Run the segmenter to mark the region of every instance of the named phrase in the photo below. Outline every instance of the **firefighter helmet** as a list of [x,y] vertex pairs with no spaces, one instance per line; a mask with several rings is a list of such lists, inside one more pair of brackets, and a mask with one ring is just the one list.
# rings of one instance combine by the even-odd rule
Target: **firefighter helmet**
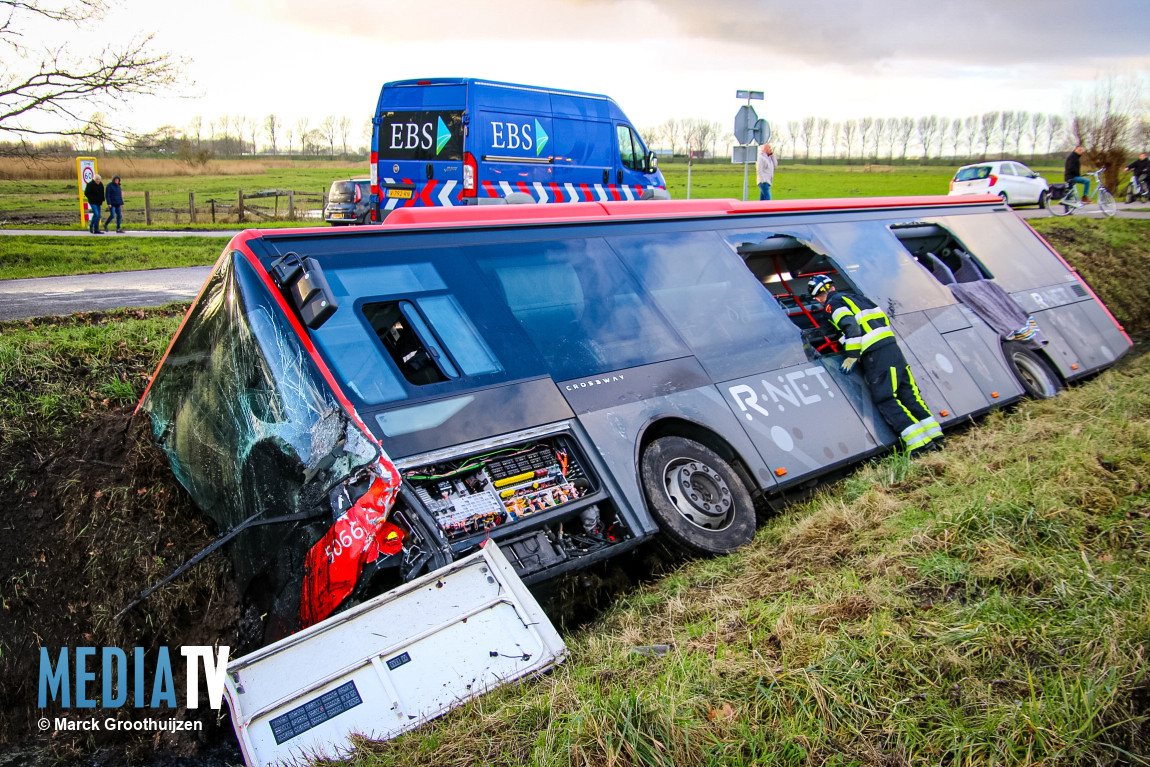
[[807,284],[807,288],[809,295],[813,297],[819,295],[825,291],[833,288],[833,283],[830,277],[826,275],[816,275],[809,280]]

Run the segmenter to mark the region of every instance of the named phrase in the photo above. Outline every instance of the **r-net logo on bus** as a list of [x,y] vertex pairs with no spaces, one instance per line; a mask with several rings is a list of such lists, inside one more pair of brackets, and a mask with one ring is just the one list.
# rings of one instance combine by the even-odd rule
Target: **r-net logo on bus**
[[389,112],[381,115],[379,129],[379,150],[381,158],[389,160],[415,160],[419,161],[440,160],[462,160],[462,112],[438,112],[414,111],[409,112]]

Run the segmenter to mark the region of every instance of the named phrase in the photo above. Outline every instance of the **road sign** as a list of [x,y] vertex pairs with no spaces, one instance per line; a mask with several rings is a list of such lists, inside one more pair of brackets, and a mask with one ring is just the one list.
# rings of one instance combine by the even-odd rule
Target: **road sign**
[[737,140],[740,144],[750,144],[754,140],[755,134],[755,127],[759,119],[753,107],[748,104],[744,104],[739,110],[735,119],[734,133]]
[[760,91],[744,90],[737,90],[737,98],[752,100],[762,100],[764,97],[764,92]]
[[732,147],[732,164],[749,163],[755,163],[757,159],[756,155],[758,148],[755,144],[748,144],[744,145],[736,145]]
[[759,118],[756,122],[753,128],[753,139],[755,143],[762,144],[766,143],[771,138],[771,129],[769,123],[763,118]]

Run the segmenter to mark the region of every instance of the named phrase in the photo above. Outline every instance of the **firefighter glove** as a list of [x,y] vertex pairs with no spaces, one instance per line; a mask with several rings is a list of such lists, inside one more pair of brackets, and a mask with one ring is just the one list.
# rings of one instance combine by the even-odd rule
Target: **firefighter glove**
[[846,374],[850,374],[855,366],[860,361],[858,357],[849,356],[844,359],[840,365],[840,371]]

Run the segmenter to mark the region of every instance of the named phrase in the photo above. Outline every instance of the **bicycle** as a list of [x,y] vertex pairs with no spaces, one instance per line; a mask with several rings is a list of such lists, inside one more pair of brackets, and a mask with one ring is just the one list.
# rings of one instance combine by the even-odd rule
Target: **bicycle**
[[1124,198],[1127,203],[1132,203],[1144,198],[1150,201],[1150,191],[1147,187],[1148,182],[1144,182],[1134,174],[1126,186],[1124,192]]
[[[1065,216],[1086,205],[1081,199],[1079,192],[1079,185],[1075,183],[1052,185],[1047,206],[1053,216]],[[1100,174],[1105,171],[1105,167],[1083,175],[1093,176],[1095,180],[1095,190],[1097,203],[1101,211],[1108,217],[1113,217],[1117,212],[1117,204],[1115,198],[1102,184]],[[1067,187],[1059,191],[1058,187]],[[1061,196],[1055,196],[1061,191]]]

